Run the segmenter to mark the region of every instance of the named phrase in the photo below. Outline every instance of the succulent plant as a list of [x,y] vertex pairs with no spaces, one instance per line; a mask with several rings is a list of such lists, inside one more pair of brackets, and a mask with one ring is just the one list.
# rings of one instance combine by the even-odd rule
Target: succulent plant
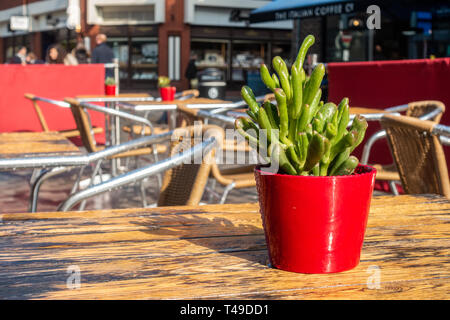
[[165,76],[159,76],[158,79],[158,87],[166,87],[170,86],[170,82],[171,82],[170,78],[169,78]]
[[105,80],[105,85],[115,85],[116,83],[115,84],[115,79],[112,77],[107,77]]
[[[367,121],[357,114],[347,130],[350,117],[349,112],[349,99],[345,98],[337,105],[331,102],[324,103],[321,99],[322,92],[320,86],[325,73],[325,68],[323,64],[317,64],[308,79],[303,68],[303,64],[308,50],[315,40],[313,36],[309,34],[305,39],[300,48],[298,55],[289,72],[286,63],[278,56],[273,58],[273,68],[276,73],[270,74],[269,69],[263,63],[260,70],[262,80],[269,89],[275,94],[277,106],[266,100],[262,105],[257,102],[251,89],[247,86],[243,86],[241,92],[243,98],[249,106],[247,113],[250,118],[242,117],[236,120],[235,127],[239,133],[247,139],[252,147],[257,148],[259,152],[269,163],[278,162],[280,172],[292,175],[312,175],[316,176],[347,175],[352,174],[359,162],[357,158],[351,155],[353,151],[363,140],[367,126]],[[267,141],[267,148],[263,145],[262,141]]]

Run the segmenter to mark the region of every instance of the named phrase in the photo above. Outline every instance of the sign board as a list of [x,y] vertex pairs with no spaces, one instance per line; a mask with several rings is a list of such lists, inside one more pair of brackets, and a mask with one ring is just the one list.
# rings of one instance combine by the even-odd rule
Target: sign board
[[29,31],[30,21],[29,17],[25,16],[11,16],[10,21],[10,29],[13,31]]
[[[271,7],[268,9],[264,10],[264,7],[252,11],[249,18],[251,23],[288,20],[315,17],[321,17],[334,15],[349,14],[356,11],[356,1],[344,1],[308,0],[310,1],[302,0],[298,0],[297,2],[290,0],[279,0],[266,5]],[[279,1],[280,5],[276,6]],[[296,7],[295,3],[299,3]]]

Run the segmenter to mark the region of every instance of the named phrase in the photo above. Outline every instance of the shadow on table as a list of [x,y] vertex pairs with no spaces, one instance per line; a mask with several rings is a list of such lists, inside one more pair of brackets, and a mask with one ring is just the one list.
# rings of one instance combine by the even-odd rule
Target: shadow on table
[[222,217],[208,217],[209,214],[198,214],[175,214],[161,215],[149,217],[146,222],[139,225],[148,227],[148,233],[160,236],[165,241],[169,235],[171,240],[185,240],[190,242],[195,245],[204,247],[217,253],[223,253],[245,259],[254,265],[254,263],[266,266],[269,264],[263,228],[255,225],[242,223],[237,223]]

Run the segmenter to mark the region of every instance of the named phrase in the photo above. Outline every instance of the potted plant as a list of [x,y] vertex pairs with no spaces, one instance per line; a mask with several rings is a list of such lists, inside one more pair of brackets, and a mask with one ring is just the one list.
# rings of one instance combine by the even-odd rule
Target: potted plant
[[105,94],[108,95],[116,95],[116,86],[115,79],[111,77],[107,77],[105,80]]
[[161,99],[164,101],[173,101],[175,96],[176,91],[176,87],[170,86],[171,81],[168,77],[164,76],[160,76],[159,78],[158,76],[158,85],[160,92]]
[[244,86],[240,92],[250,108],[246,111],[250,118],[242,117],[236,120],[235,126],[238,132],[246,138],[251,146],[256,149],[266,164],[255,167],[255,175],[263,224],[271,265],[284,270],[305,273],[327,273],[345,271],[353,268],[359,263],[375,176],[375,169],[361,165],[351,153],[362,142],[367,126],[366,119],[357,115],[349,127],[349,101],[346,97],[337,105],[331,102],[324,103],[321,99],[320,85],[325,72],[324,64],[318,64],[307,79],[303,66],[307,50],[314,42],[314,37],[310,35],[303,42],[290,73],[286,64],[279,56],[273,59],[274,74],[270,74],[267,66],[263,64],[260,70],[262,80],[275,95],[277,106],[266,100],[262,105],[257,103],[251,88]]

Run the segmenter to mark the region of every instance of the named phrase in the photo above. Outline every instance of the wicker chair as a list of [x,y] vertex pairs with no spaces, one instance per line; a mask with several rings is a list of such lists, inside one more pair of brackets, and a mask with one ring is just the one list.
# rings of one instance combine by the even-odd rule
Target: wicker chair
[[[422,101],[412,102],[407,105],[406,112],[406,116],[418,118],[432,121],[438,124],[445,110],[445,105],[439,101],[429,101]],[[391,190],[394,194],[398,194],[395,183],[400,181],[400,176],[394,163],[386,165],[376,164],[370,164],[377,169],[376,179],[389,181]],[[367,164],[370,156],[371,149],[374,143],[386,137],[386,133],[384,130],[380,130],[372,135],[372,137],[366,142],[361,159],[362,164]]]
[[[69,104],[62,101],[60,101],[39,97],[29,93],[25,93],[24,97],[32,101],[35,110],[39,120],[43,132],[50,132],[48,124],[40,107],[37,102],[39,101],[49,103],[49,104],[63,108],[70,108]],[[80,132],[76,129],[72,129],[68,130],[57,131],[62,135],[67,138],[80,137]],[[102,133],[104,128],[99,127],[93,127],[91,131],[95,134]]]
[[[67,211],[79,203],[85,201],[89,198],[104,193],[109,192],[113,189],[126,185],[133,184],[137,181],[146,179],[151,176],[165,171],[164,178],[157,205],[162,206],[187,205],[198,205],[202,197],[208,178],[212,160],[214,156],[214,147],[219,146],[223,138],[223,131],[220,127],[214,126],[205,126],[197,127],[176,128],[171,137],[171,157],[150,165],[120,175],[102,183],[97,184],[90,187],[77,193],[73,194],[60,205],[58,210],[63,211]],[[201,142],[196,140],[202,136]]]
[[[214,160],[214,150],[205,156],[201,163],[193,164],[183,164],[167,171],[164,176],[157,205],[162,206],[191,205],[198,205],[203,195]],[[172,137],[171,150],[171,156],[192,147],[196,143],[195,138],[203,136],[204,141],[210,136],[215,136],[218,143],[219,149],[223,140],[223,131],[220,127],[212,125],[204,125],[202,126],[191,126],[176,129]],[[202,132],[194,132],[198,128]]]
[[438,136],[433,133],[433,129],[437,124],[432,121],[421,120],[413,117],[385,115],[381,120],[381,124],[387,135],[388,143],[398,171],[400,179],[406,193],[413,194],[441,194],[450,200],[450,185],[446,161],[442,146]]
[[[150,125],[146,119],[131,115],[123,112],[113,111],[109,109],[85,103],[81,103],[77,100],[70,98],[66,98],[65,102],[69,103],[73,115],[84,146],[89,153],[95,152],[100,150],[104,147],[98,147],[92,134],[90,117],[87,111],[84,109],[85,107],[92,108],[96,111],[107,113],[111,113],[111,115],[125,117],[131,120],[138,120],[140,119]],[[135,156],[146,155],[153,153],[153,154],[166,152],[166,147],[163,145],[157,145],[157,149],[149,148],[142,148],[115,155],[113,158],[119,158]]]
[[[211,172],[210,176],[213,184],[211,190],[211,194],[214,195],[215,184],[218,183],[224,187],[224,192],[219,198],[219,203],[224,204],[231,189],[238,189],[252,187],[256,187],[256,182],[254,176],[254,165],[248,165],[224,169],[219,167],[215,160],[211,167]],[[180,106],[178,110],[179,112],[180,125],[192,124],[196,121],[202,122],[204,119],[200,114],[199,110],[186,108],[187,107]],[[224,138],[223,145],[223,152],[244,152],[248,153],[252,150],[245,140],[238,144],[238,140],[232,139],[232,141]]]

